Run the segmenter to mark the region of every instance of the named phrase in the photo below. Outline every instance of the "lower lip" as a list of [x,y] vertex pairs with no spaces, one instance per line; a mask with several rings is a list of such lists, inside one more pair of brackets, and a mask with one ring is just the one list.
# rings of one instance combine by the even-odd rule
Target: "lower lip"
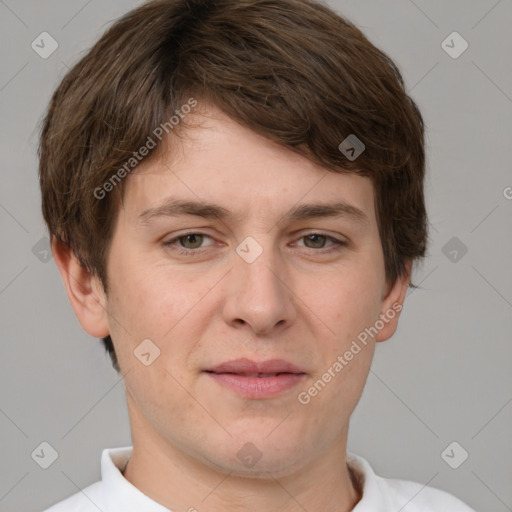
[[221,386],[231,389],[240,395],[247,398],[258,399],[269,398],[274,397],[292,388],[302,381],[306,374],[300,374],[284,373],[276,376],[262,377],[250,377],[238,374],[206,372],[207,374]]

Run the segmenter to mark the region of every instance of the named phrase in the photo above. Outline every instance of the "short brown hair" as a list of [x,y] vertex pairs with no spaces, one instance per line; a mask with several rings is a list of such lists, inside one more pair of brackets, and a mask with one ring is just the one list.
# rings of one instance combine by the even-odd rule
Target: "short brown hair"
[[[106,260],[124,187],[125,179],[99,200],[96,193],[146,142],[149,135],[191,97],[213,103],[235,121],[336,173],[356,173],[370,178],[374,186],[376,211],[388,282],[393,282],[405,272],[405,263],[424,257],[427,243],[427,221],[423,188],[425,165],[423,121],[419,109],[406,92],[402,76],[393,61],[369,41],[357,27],[322,4],[309,0],[160,0],[143,4],[114,23],[93,47],[65,76],[52,97],[43,125],[39,149],[42,210],[51,238],[68,246],[91,273],[99,277],[107,292]],[[354,134],[366,147],[355,160],[339,149],[340,142]],[[119,371],[112,341],[109,336],[103,339],[115,367]]]

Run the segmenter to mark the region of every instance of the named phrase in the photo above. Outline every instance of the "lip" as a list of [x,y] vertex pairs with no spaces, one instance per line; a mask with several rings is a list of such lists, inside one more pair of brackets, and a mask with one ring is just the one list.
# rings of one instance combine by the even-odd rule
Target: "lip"
[[306,374],[298,367],[287,361],[280,359],[275,359],[259,362],[243,358],[226,362],[204,371],[208,376],[221,386],[227,388],[244,397],[254,399],[272,398],[281,394],[297,385],[305,378]]
[[304,371],[295,365],[283,359],[274,359],[258,362],[245,358],[228,361],[206,370],[207,371],[217,373],[227,373],[248,375],[255,374],[265,374],[282,373],[301,374],[305,373]]

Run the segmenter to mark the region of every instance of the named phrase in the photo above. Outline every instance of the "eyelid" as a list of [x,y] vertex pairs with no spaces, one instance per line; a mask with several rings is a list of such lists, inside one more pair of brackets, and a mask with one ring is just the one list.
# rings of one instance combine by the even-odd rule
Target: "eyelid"
[[[166,241],[163,241],[164,245],[170,245],[176,242],[180,239],[185,237],[188,235],[197,235],[209,238],[213,240],[213,236],[198,230],[191,229],[184,232],[179,233]],[[198,252],[205,248],[195,249],[188,249],[181,247],[180,249],[184,251]],[[214,244],[209,244],[212,245]]]
[[[296,242],[301,240],[307,236],[316,235],[322,236],[333,243],[327,247],[317,249],[304,247],[318,253],[326,253],[344,247],[349,244],[346,240],[340,239],[320,230],[310,230],[309,232],[301,234],[300,236],[296,238]],[[185,237],[192,234],[209,238],[213,240],[212,236],[197,229],[190,229],[173,236],[174,237],[163,243],[165,244],[163,245],[171,247],[181,238]],[[173,250],[180,254],[201,254],[211,246],[216,244],[212,243],[205,247],[201,247],[196,249],[189,249],[178,246]]]
[[[322,236],[331,241],[334,245],[338,244],[342,245],[346,245],[347,241],[328,234],[324,232],[320,231],[311,231],[311,232],[303,234],[299,237],[298,236],[297,241],[299,241],[309,236],[314,235]],[[326,248],[321,248],[323,249],[318,249],[318,251],[320,251]]]

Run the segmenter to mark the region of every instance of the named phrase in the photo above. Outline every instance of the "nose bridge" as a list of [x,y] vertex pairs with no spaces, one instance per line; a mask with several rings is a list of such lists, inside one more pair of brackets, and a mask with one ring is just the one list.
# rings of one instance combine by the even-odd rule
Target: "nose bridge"
[[257,242],[258,246],[253,242],[248,241],[239,245],[237,252],[239,257],[235,265],[244,284],[243,288],[247,289],[251,288],[252,293],[256,293],[270,287],[272,289],[278,287],[277,278],[277,268],[279,265],[273,247],[271,247],[270,242],[264,247]]
[[271,234],[258,236],[258,240],[252,236],[247,237],[237,246],[233,269],[230,273],[231,285],[231,292],[225,309],[226,321],[249,324],[255,332],[268,332],[278,324],[289,323],[292,319],[294,311],[290,289],[283,282],[286,277],[286,271],[280,256],[274,249]]

